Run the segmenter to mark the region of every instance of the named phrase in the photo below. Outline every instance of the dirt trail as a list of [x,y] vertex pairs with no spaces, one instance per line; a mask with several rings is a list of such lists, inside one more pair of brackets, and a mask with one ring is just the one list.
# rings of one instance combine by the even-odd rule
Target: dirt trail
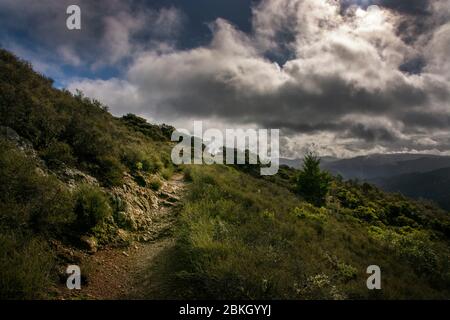
[[152,226],[152,240],[148,242],[136,242],[125,248],[105,248],[92,255],[85,255],[81,262],[82,274],[84,270],[87,274],[87,283],[83,285],[81,290],[69,290],[62,284],[57,293],[58,299],[149,299],[168,298],[172,295],[171,290],[168,286],[169,279],[172,275],[170,271],[170,265],[175,242],[172,231],[176,220],[176,213],[177,201],[185,190],[185,183],[182,174],[176,174],[162,186],[160,194],[166,204],[160,208]]

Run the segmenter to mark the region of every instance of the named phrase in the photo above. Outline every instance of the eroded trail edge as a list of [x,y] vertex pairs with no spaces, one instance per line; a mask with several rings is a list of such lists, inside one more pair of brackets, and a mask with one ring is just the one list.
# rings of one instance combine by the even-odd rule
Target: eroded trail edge
[[176,222],[179,205],[186,188],[183,174],[177,173],[169,180],[164,182],[158,194],[162,204],[156,214],[153,213],[151,228],[145,232],[145,237],[136,236],[142,241],[136,241],[125,247],[105,247],[93,254],[88,254],[84,252],[78,252],[83,282],[81,290],[70,290],[62,283],[55,289],[56,299],[147,299],[170,298],[171,294],[171,289],[168,283],[173,275],[170,271],[170,265],[172,261],[175,242],[173,231]]

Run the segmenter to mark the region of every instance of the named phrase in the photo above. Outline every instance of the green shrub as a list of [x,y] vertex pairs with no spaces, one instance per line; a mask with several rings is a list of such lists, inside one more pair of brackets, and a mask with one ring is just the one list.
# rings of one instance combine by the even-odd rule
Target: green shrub
[[51,167],[60,163],[64,163],[68,165],[75,164],[76,160],[73,154],[72,148],[67,144],[63,142],[55,141],[40,153],[41,157],[46,161],[47,165]]
[[101,179],[108,186],[120,186],[123,182],[123,174],[125,170],[124,166],[116,159],[113,157],[107,157],[102,159],[101,157],[99,167],[97,170],[97,174]]
[[325,222],[327,218],[327,210],[324,208],[318,208],[308,203],[302,203],[302,205],[298,207],[296,207],[291,211],[291,215],[301,219],[307,219],[314,220],[320,222]]
[[362,206],[358,206],[354,211],[354,216],[360,219],[368,222],[372,222],[377,220],[376,210],[373,208]]
[[122,163],[126,165],[131,171],[139,171],[143,169],[143,162],[146,157],[140,146],[136,145],[129,145],[131,146],[127,146],[127,148],[123,150],[123,153],[121,159]]
[[358,196],[347,189],[342,187],[338,189],[336,196],[342,205],[346,208],[354,209],[363,204]]
[[149,173],[157,173],[160,168],[155,161],[149,159],[146,159],[142,160],[142,170]]
[[165,168],[161,170],[161,175],[165,180],[169,180],[172,177],[173,173],[173,168],[172,168],[168,167],[170,168]]
[[299,173],[297,179],[297,192],[302,196],[309,202],[317,206],[322,206],[325,202],[325,198],[328,193],[330,186],[331,178],[327,172],[321,171],[320,166],[320,158],[309,152],[305,157],[302,170],[301,169]]
[[440,277],[446,273],[438,266],[439,262],[438,252],[440,251],[439,246],[431,241],[427,232],[415,230],[409,227],[405,227],[399,230],[401,232],[399,233],[392,230],[387,230],[377,227],[370,227],[369,232],[370,236],[379,241],[412,266],[417,273],[421,275],[425,274]]
[[162,183],[158,178],[154,178],[150,181],[149,186],[152,190],[157,191],[161,188],[162,184]]
[[337,267],[339,275],[344,282],[347,282],[351,280],[356,279],[358,273],[358,269],[351,265],[343,262],[338,262],[337,265]]
[[135,182],[141,187],[146,187],[147,185],[147,183],[145,179],[142,175],[138,174],[133,176]]
[[48,246],[44,241],[37,239],[27,239],[10,233],[0,233],[0,300],[7,299],[29,299],[44,298],[43,294],[50,284],[50,273],[54,263],[53,258]]
[[192,182],[193,181],[192,172],[191,168],[187,166],[184,166],[183,171],[184,175],[184,179],[189,182]]
[[111,216],[112,212],[108,199],[102,191],[97,187],[87,185],[83,185],[78,188],[75,197],[75,204],[76,224],[79,230],[83,232],[88,232],[101,223],[109,216]]
[[146,136],[156,140],[160,140],[162,141],[169,140],[173,131],[176,130],[172,127],[164,124],[157,126],[159,125],[154,125],[150,124],[144,119],[133,114],[128,114],[120,118],[124,123],[134,130],[140,132]]
[[312,275],[307,278],[303,285],[298,287],[297,291],[299,295],[307,298],[308,299],[312,299],[341,300],[346,299],[346,295],[342,292],[328,275],[323,273],[319,273],[321,274]]
[[74,217],[73,212],[73,199],[66,187],[53,176],[49,175],[45,175],[36,171],[36,164],[34,161],[15,149],[12,145],[0,139],[0,228],[3,227],[14,230],[19,228],[23,231],[32,231],[42,233],[58,232],[73,221]]

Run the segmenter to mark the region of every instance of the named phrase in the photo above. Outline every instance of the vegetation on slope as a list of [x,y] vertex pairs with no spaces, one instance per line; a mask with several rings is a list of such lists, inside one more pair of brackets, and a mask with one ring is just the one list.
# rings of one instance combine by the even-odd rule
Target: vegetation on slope
[[[173,170],[169,155],[170,146],[168,142],[173,128],[165,125],[159,126],[149,124],[143,119],[131,114],[119,119],[112,116],[101,103],[86,98],[80,93],[73,95],[69,92],[53,88],[51,80],[34,72],[29,64],[19,60],[7,51],[0,50],[0,298],[20,299],[44,297],[46,289],[56,276],[55,268],[56,262],[54,252],[49,244],[53,238],[71,245],[78,245],[81,235],[99,236],[101,241],[109,241],[120,222],[116,220],[119,208],[118,199],[110,197],[106,191],[108,186],[121,185],[125,172],[131,174],[137,182],[143,180],[142,176],[149,173],[162,172],[167,178]],[[100,182],[100,186],[93,185],[79,186],[74,190],[59,180],[54,172],[65,167],[75,167],[96,177]]]
[[168,153],[169,147],[167,143],[173,128],[165,125],[159,126],[148,124],[145,120],[131,114],[120,119],[114,118],[100,102],[86,98],[80,91],[76,96],[67,91],[53,88],[51,80],[34,72],[29,64],[19,60],[7,51],[0,50],[0,125],[14,129],[22,137],[30,141],[41,157],[50,165],[62,162],[68,165],[73,165],[92,174],[102,181],[104,185],[121,185],[123,172],[127,170],[143,169],[147,171],[156,171],[169,163]]
[[[313,160],[310,170],[297,171],[283,166],[275,177],[259,177],[259,168],[246,166],[190,166],[185,168],[186,177],[191,180],[190,190],[182,209],[177,234],[177,276],[185,298],[288,298],[292,299],[395,298],[450,298],[449,248],[450,226],[448,214],[430,205],[409,200],[399,195],[384,193],[372,186],[329,177],[315,167]],[[158,191],[161,185],[158,179],[146,185],[143,176],[156,171],[167,180],[175,170],[169,158],[171,127],[152,125],[132,114],[118,119],[107,112],[107,107],[96,101],[53,88],[51,80],[33,72],[30,65],[19,60],[6,51],[0,50],[0,130],[10,128],[29,141],[38,155],[32,157],[11,141],[0,137],[0,298],[44,298],[45,290],[55,276],[55,255],[49,243],[53,238],[75,245],[74,240],[85,234],[102,237],[105,242],[119,222],[116,218],[124,203],[107,195],[109,186],[120,185],[125,173],[130,174],[138,184]],[[59,180],[52,170],[64,166],[75,167],[96,177],[101,186],[79,186],[73,190]],[[381,267],[383,291],[369,291],[366,287],[366,267],[374,263]]]
[[[448,298],[450,294],[450,281],[449,220],[447,215],[438,209],[410,201],[399,195],[386,194],[367,184],[363,185],[333,179],[325,206],[317,207],[299,198],[296,194],[281,186],[263,179],[250,176],[233,167],[221,166],[199,167],[187,167],[187,174],[192,180],[192,187],[181,216],[179,232],[180,267],[178,275],[186,288],[185,297],[232,299],[285,299],[360,299],[373,298],[394,299],[417,298]],[[366,286],[366,268],[373,264],[380,265],[382,272],[382,290],[369,291]]]
[[0,298],[37,298],[48,284],[53,258],[49,252],[49,248],[45,238],[50,233],[60,232],[66,223],[73,221],[73,218],[70,195],[64,187],[57,179],[40,175],[35,171],[36,165],[11,145],[0,139],[0,279]]

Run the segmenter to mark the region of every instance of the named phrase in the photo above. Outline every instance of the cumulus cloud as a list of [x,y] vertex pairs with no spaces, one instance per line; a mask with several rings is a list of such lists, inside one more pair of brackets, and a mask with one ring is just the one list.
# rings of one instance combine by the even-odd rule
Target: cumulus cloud
[[111,113],[117,116],[123,115],[125,110],[128,113],[140,113],[144,106],[141,96],[136,87],[130,84],[129,82],[115,78],[107,80],[86,80],[74,81],[66,88],[70,91],[75,92],[78,90],[82,91],[85,96],[97,98],[104,104],[108,106]]
[[[320,153],[345,156],[370,152],[416,151],[421,152],[448,152],[449,133],[450,65],[447,58],[450,54],[450,14],[446,0],[427,1],[357,0],[261,0],[252,9],[252,31],[245,33],[224,19],[218,19],[209,24],[212,35],[211,42],[203,46],[178,50],[171,42],[182,25],[183,14],[174,8],[149,9],[114,0],[109,4],[113,9],[96,4],[103,12],[100,19],[96,14],[89,15],[96,34],[80,37],[74,46],[59,40],[57,53],[69,64],[76,66],[88,60],[93,68],[127,59],[123,77],[106,80],[76,79],[68,85],[69,90],[82,89],[86,95],[105,101],[116,115],[133,112],[152,119],[182,125],[193,119],[210,120],[210,124],[253,126],[282,129],[283,137],[282,143],[284,155],[297,156],[313,145]],[[13,1],[5,0],[0,7],[16,8]],[[48,31],[48,25],[36,31],[44,36]],[[80,43],[89,48],[86,53],[78,50]],[[30,0],[30,12],[36,10],[34,2]],[[62,32],[51,35],[60,38],[67,36]],[[142,31],[154,28],[153,35]]]

